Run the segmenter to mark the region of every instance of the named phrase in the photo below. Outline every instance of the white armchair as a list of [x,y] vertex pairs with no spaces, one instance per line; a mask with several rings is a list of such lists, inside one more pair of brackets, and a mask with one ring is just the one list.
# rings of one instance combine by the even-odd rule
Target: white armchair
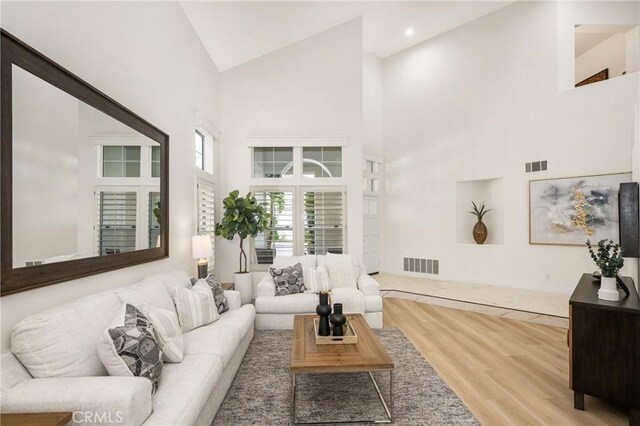
[[[256,313],[256,329],[293,329],[293,316],[303,314],[313,314],[319,302],[318,294],[308,292],[283,296],[276,296],[276,284],[268,273],[258,283],[255,303]],[[380,286],[374,278],[364,273],[364,267],[355,264],[354,269],[357,273],[357,288],[363,293],[365,306],[364,317],[372,328],[382,328],[383,321],[382,308],[382,299],[380,293]],[[275,266],[282,267],[300,262],[306,267],[314,267],[323,262],[322,256],[307,255],[298,257],[284,258],[277,258],[273,261]]]

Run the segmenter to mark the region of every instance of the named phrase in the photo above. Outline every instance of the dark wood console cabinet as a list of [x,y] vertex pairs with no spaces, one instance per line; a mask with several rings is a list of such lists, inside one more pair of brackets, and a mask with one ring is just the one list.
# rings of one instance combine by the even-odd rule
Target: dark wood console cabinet
[[584,395],[587,394],[630,408],[630,425],[640,425],[640,300],[632,280],[628,278],[623,278],[631,293],[628,297],[620,290],[621,299],[617,303],[598,299],[599,281],[594,279],[590,274],[584,274],[580,280],[570,299],[569,314],[570,387],[574,392],[574,405],[576,409],[584,410]]

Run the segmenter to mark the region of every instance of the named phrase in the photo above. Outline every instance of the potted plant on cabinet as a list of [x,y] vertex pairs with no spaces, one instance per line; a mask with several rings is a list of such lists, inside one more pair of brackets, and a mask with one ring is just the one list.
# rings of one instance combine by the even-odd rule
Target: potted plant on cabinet
[[469,212],[478,218],[477,222],[474,226],[473,231],[473,238],[477,244],[483,244],[486,240],[488,236],[488,231],[486,226],[483,221],[483,217],[493,209],[485,209],[485,205],[484,201],[479,209],[473,200],[472,202],[473,210]]
[[244,197],[239,197],[239,190],[231,191],[223,201],[224,208],[223,219],[215,225],[215,236],[221,236],[228,240],[233,240],[237,234],[240,238],[239,270],[234,275],[234,280],[235,288],[240,291],[243,304],[251,302],[252,290],[251,274],[248,271],[247,255],[244,249],[244,241],[247,237],[251,237],[255,238],[258,234],[266,230],[269,226],[270,216],[265,209],[250,192]]
[[624,264],[619,245],[612,240],[603,239],[598,242],[597,254],[593,249],[590,240],[586,242],[590,255],[602,273],[601,280],[601,285],[598,291],[598,298],[610,301],[619,301],[619,294],[616,281],[617,274]]

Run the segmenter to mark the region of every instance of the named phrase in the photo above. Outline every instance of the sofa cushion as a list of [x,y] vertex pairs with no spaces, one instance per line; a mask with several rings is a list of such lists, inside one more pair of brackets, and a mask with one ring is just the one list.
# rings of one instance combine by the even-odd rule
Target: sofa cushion
[[252,305],[244,305],[242,308],[224,313],[217,322],[201,327],[183,335],[185,348],[185,356],[193,354],[200,354],[205,353],[219,356],[226,367],[237,348],[240,342],[251,328],[253,328],[255,317],[255,311]]
[[114,319],[109,328],[105,330],[97,345],[97,353],[110,376],[127,376],[144,377],[150,380],[152,384],[152,392],[155,392],[163,368],[161,347],[155,336],[155,332],[151,321],[134,306],[130,304],[124,304]]
[[355,288],[336,288],[331,290],[331,297],[332,303],[341,303],[343,306],[343,313],[347,314],[350,313],[358,313],[363,314],[365,311],[365,300],[362,292]]
[[269,272],[273,279],[276,285],[276,291],[275,296],[284,296],[292,294],[303,293],[306,289],[304,283],[303,269],[301,263],[296,263],[295,265],[282,268],[275,268],[273,267],[269,268]]
[[221,361],[217,356],[208,354],[195,354],[193,355],[186,355],[181,363],[166,364],[158,389],[153,398],[153,412],[144,425],[188,425],[195,424],[199,415],[222,376],[223,366]]
[[184,347],[183,342],[183,336],[177,316],[174,312],[145,304],[141,304],[136,307],[152,322],[158,342],[162,351],[162,357],[164,362],[181,362],[183,358]]
[[255,305],[256,311],[260,313],[289,314],[315,313],[315,309],[319,302],[319,295],[312,293],[301,293],[286,296],[284,297],[262,297],[256,298]]
[[174,288],[173,298],[181,328],[184,334],[194,329],[211,323],[215,321],[220,317],[216,307],[211,289],[204,280],[200,280],[190,289],[179,287]]
[[175,312],[175,308],[170,294],[164,285],[158,278],[148,277],[137,283],[115,289],[115,292],[123,304],[127,303],[133,305],[146,304]]
[[110,324],[121,306],[121,302],[113,291],[108,291],[81,298],[69,303],[26,317],[14,327],[11,337],[11,350],[34,378],[72,376],[103,376],[107,373],[96,352],[96,345],[103,332]]

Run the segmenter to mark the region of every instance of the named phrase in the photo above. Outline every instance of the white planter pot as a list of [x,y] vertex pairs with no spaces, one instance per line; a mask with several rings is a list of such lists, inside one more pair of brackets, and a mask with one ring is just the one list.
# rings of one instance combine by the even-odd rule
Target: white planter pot
[[602,277],[601,280],[601,284],[600,288],[598,292],[598,298],[601,299],[611,301],[619,301],[620,297],[617,287],[616,278]]
[[253,293],[252,277],[250,272],[246,273],[234,273],[234,280],[235,290],[239,291],[241,295],[241,302],[243,305],[251,302]]

